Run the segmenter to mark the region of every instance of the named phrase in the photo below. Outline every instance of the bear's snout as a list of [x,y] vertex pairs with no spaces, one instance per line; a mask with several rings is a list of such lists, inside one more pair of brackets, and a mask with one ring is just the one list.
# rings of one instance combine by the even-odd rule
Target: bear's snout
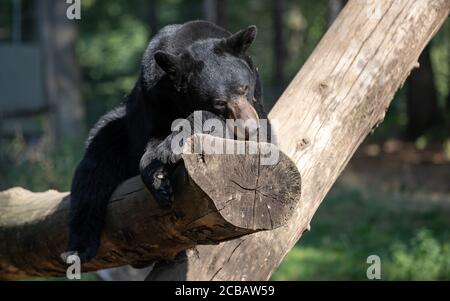
[[259,126],[259,117],[254,107],[248,101],[245,96],[240,96],[227,102],[227,106],[229,118],[235,120],[234,127],[234,133],[235,139],[242,140],[256,140]]

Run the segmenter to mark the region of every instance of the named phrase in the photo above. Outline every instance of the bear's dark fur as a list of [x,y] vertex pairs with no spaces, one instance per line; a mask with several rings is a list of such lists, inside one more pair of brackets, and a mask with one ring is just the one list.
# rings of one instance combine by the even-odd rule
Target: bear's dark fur
[[99,246],[108,201],[115,188],[126,179],[141,174],[143,181],[160,205],[170,209],[173,199],[170,183],[170,172],[180,158],[172,155],[170,149],[171,123],[178,118],[188,118],[195,111],[206,111],[210,116],[229,117],[229,105],[237,96],[249,103],[261,119],[267,119],[263,106],[260,80],[257,70],[246,53],[256,35],[256,28],[252,26],[233,35],[216,25],[203,21],[195,21],[180,25],[171,25],[164,28],[152,39],[144,55],[140,75],[135,86],[127,98],[119,107],[102,117],[90,132],[86,145],[85,155],[76,170],[73,180],[71,192],[70,235],[65,257],[76,252],[84,263],[94,257]]

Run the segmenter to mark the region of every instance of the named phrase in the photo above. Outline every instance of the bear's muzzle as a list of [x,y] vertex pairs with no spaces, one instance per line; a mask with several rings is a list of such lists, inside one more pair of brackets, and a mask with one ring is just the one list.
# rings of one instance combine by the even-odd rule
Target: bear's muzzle
[[234,133],[235,139],[240,140],[257,140],[257,136],[259,125],[259,117],[255,109],[246,98],[245,96],[239,96],[227,102],[228,115],[230,119],[234,119]]

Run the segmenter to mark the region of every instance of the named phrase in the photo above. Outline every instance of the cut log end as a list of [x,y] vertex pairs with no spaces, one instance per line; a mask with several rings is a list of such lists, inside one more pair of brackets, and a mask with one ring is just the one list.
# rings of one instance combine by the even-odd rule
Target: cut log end
[[[254,142],[226,140],[208,135],[195,135],[188,146],[192,152],[186,152],[183,156],[185,166],[190,178],[211,198],[221,216],[228,222],[234,226],[254,231],[275,229],[285,224],[292,215],[300,197],[301,187],[301,179],[297,168],[291,160],[274,145],[267,143],[258,143]],[[213,146],[217,150],[224,150],[228,142],[234,151],[230,153],[220,155],[208,153],[208,146]],[[192,151],[194,144],[197,151]]]

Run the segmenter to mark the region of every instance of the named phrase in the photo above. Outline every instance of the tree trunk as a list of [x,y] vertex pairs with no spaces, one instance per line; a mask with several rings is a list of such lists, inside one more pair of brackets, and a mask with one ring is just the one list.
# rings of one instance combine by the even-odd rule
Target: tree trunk
[[22,41],[30,43],[34,43],[37,39],[37,21],[36,8],[37,6],[36,1],[30,0],[22,0]]
[[449,90],[449,95],[448,93],[446,104],[447,113],[450,117],[450,92]]
[[218,25],[222,27],[226,27],[226,19],[227,5],[227,1],[225,0],[204,0],[204,8],[206,20],[207,20]]
[[419,59],[419,68],[412,71],[408,81],[407,105],[408,121],[407,130],[408,138],[414,140],[424,134],[430,129],[438,123],[439,114],[437,100],[437,94],[435,86],[434,76],[430,54],[430,48],[428,45],[422,53]]
[[157,0],[148,0],[148,16],[151,36],[154,36],[159,30],[158,8],[158,5]]
[[313,215],[332,185],[365,137],[381,122],[396,91],[403,84],[425,46],[447,18],[450,8],[450,0],[350,0],[311,56],[277,103],[269,115],[278,134],[281,149],[294,160],[302,174],[302,199],[287,225],[273,231],[254,234],[214,246],[198,246],[195,251],[188,251],[172,264],[158,263],[147,279],[154,280],[267,280],[282,261],[287,252],[294,246],[304,231],[308,230]]
[[[447,48],[448,58],[447,56],[448,62],[449,67],[450,65],[450,28],[450,24],[448,23],[447,29],[448,33],[447,38]],[[446,102],[446,109],[447,117],[450,125],[450,86],[449,89]],[[449,75],[448,81],[450,82],[450,77]]]
[[274,67],[273,80],[275,91],[275,95],[280,96],[283,91],[285,87],[285,63],[287,59],[287,54],[286,43],[284,37],[284,20],[285,0],[278,0],[273,2],[273,23],[274,37],[273,41],[274,43],[273,47],[274,51]]
[[[202,152],[183,154],[184,167],[178,170],[175,181],[175,200],[174,209],[162,210],[144,187],[139,177],[130,180],[118,187],[110,200],[100,249],[96,257],[81,267],[83,272],[121,266],[129,264],[140,267],[161,259],[170,259],[182,251],[198,244],[213,244],[263,230],[272,230],[283,225],[292,215],[300,196],[300,176],[294,163],[285,155],[280,153],[278,164],[268,165],[259,165],[267,150],[278,151],[273,145],[261,143],[226,140],[238,150],[243,146],[259,146],[260,153],[213,155]],[[0,279],[18,279],[35,276],[56,276],[65,274],[65,266],[60,262],[59,257],[67,243],[69,202],[69,194],[52,191],[41,193],[32,193],[21,188],[14,188],[0,194]],[[196,135],[194,140],[197,145],[217,145],[225,140],[205,135]]]
[[85,109],[81,94],[80,83],[81,79],[78,64],[76,60],[76,44],[78,37],[78,33],[77,20],[69,20],[66,15],[66,11],[68,6],[65,1],[55,0],[48,0],[46,1],[36,1],[39,11],[41,48],[44,71],[44,77],[45,89],[51,113],[51,129],[54,142],[60,142],[63,138],[70,137],[82,137],[85,133]]
[[177,6],[178,15],[176,19],[178,23],[182,23],[194,20],[199,18],[201,15],[202,10],[204,6],[203,0],[192,0],[190,1],[181,1],[177,3],[179,3]]

